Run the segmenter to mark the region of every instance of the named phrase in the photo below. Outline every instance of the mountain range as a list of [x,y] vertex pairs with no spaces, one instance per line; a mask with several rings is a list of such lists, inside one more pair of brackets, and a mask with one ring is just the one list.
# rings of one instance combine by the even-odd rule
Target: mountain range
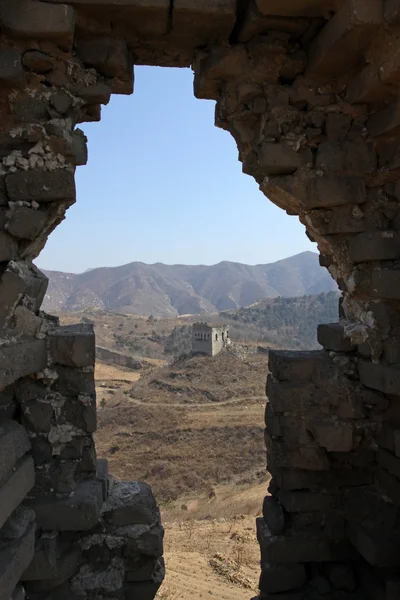
[[49,278],[49,286],[42,308],[49,312],[72,312],[90,307],[145,316],[172,317],[185,314],[211,313],[248,306],[262,298],[291,297],[315,294],[336,290],[337,286],[325,268],[320,267],[317,254],[309,252],[299,254],[273,263],[253,266],[225,261],[212,266],[198,265],[167,265],[160,263],[150,265],[140,262],[133,262],[122,266],[97,268],[78,274],[50,271],[44,271]]

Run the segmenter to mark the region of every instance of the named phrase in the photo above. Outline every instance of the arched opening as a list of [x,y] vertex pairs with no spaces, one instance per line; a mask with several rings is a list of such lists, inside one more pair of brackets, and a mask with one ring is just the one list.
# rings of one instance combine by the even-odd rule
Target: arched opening
[[[321,326],[318,335],[324,350],[312,353],[270,352],[265,437],[272,481],[257,525],[262,554],[261,598],[289,591],[313,597],[316,584],[330,596],[372,592],[376,597],[397,594],[400,538],[397,528],[400,481],[397,461],[398,331],[398,106],[397,28],[399,20],[397,3],[343,1],[267,3],[199,7],[167,2],[131,5],[123,10],[103,3],[101,8],[75,0],[68,4],[23,0],[0,6],[1,52],[2,159],[0,176],[2,332],[0,383],[5,416],[1,439],[6,457],[1,490],[20,490],[3,512],[5,545],[28,551],[7,570],[5,597],[10,598],[21,576],[26,582],[40,580],[32,559],[37,522],[40,545],[46,543],[48,531],[68,552],[83,548],[74,571],[63,584],[63,593],[154,596],[162,577],[162,531],[149,487],[135,483],[109,485],[105,464],[96,462],[92,434],[96,425],[93,370],[94,338],[90,323],[63,328],[39,310],[46,290],[46,280],[31,263],[75,199],[74,169],[86,161],[85,138],[75,127],[76,123],[99,120],[101,103],[106,105],[112,93],[131,93],[133,62],[166,66],[194,66],[196,97],[217,100],[216,124],[235,136],[244,172],[252,175],[274,204],[299,217],[321,252],[321,259],[343,291],[339,322]],[[151,562],[122,527],[135,528],[136,501],[143,510],[139,541],[144,545],[155,539]],[[101,554],[104,541],[114,542],[117,530],[118,544]],[[104,574],[112,575],[113,589],[103,586]],[[16,518],[18,537],[8,528]],[[27,583],[28,593],[36,594],[34,584]],[[137,571],[149,567],[146,578]],[[23,509],[22,500],[35,511]],[[48,576],[44,588],[55,581]]]

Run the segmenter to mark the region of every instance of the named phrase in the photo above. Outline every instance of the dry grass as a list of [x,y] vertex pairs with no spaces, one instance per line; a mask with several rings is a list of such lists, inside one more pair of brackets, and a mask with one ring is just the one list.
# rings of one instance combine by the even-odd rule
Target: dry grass
[[[254,355],[252,360],[241,361],[237,358],[222,354],[214,359],[187,360],[188,385],[197,387],[200,391],[193,397],[201,401],[188,403],[186,394],[172,394],[171,390],[159,389],[157,394],[151,382],[171,380],[175,386],[176,377],[168,377],[169,372],[167,368],[156,369],[133,386],[116,382],[115,389],[98,388],[100,408],[98,413],[99,423],[96,439],[99,456],[108,458],[111,472],[124,479],[139,479],[147,481],[151,484],[158,499],[163,504],[191,492],[208,492],[213,486],[229,483],[252,485],[265,479],[265,455],[263,438],[264,402],[263,394],[266,371],[266,358]],[[202,392],[208,384],[215,400],[206,399]],[[244,394],[246,388],[242,380],[252,384],[247,398]],[[180,363],[178,373],[184,376],[185,364]],[[230,379],[229,390],[226,382]]]

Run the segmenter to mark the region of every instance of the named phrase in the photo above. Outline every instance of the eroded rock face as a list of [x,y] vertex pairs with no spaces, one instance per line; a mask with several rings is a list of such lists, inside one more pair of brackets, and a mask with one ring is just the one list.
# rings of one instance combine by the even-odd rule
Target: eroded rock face
[[[80,122],[100,120],[102,104],[107,104],[111,94],[133,92],[133,65],[190,66],[195,70],[194,90],[197,97],[216,100],[216,125],[230,131],[236,141],[244,172],[254,177],[267,197],[291,215],[298,215],[310,238],[318,243],[322,261],[342,289],[338,322],[319,328],[320,353],[271,353],[265,438],[272,481],[257,528],[262,555],[261,598],[356,598],[365,593],[390,600],[399,594],[400,419],[397,405],[400,394],[399,159],[400,110],[397,102],[400,73],[398,28],[400,7],[396,0],[234,0],[192,2],[188,0],[2,0],[0,8],[0,380],[0,519],[0,600],[23,598],[22,580],[31,599],[153,599],[163,578],[162,529],[155,500],[146,484],[109,482],[105,461],[97,461],[92,435],[97,427],[93,369],[95,350],[94,333],[87,327],[60,328],[57,320],[40,311],[48,280],[31,264],[75,200],[74,168],[87,162],[86,138],[77,126]],[[36,527],[36,553],[32,563]]]

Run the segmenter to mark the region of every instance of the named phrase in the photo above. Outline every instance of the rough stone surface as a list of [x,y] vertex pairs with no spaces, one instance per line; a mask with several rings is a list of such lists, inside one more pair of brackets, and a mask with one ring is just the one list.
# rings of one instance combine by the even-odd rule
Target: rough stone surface
[[55,363],[73,367],[82,367],[94,365],[95,360],[95,342],[93,326],[85,324],[79,324],[77,325],[65,326],[57,328],[51,333],[50,339],[52,359]]

